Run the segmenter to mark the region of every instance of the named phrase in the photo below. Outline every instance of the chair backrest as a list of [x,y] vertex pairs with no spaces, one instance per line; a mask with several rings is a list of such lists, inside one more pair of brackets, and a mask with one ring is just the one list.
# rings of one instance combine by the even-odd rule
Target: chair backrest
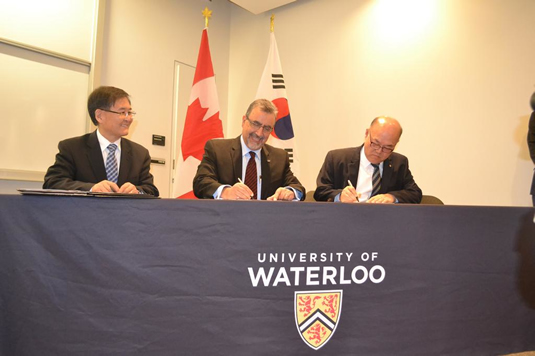
[[423,195],[422,198],[422,202],[421,200],[420,204],[431,204],[444,205],[444,203],[438,198],[434,196],[430,195]]
[[311,190],[306,192],[306,196],[304,201],[310,202],[314,202],[315,201],[314,196],[315,190]]

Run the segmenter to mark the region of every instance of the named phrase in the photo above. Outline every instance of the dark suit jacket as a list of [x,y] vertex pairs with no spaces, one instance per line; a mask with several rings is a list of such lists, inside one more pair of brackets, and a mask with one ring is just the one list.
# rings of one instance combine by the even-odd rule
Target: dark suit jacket
[[[242,175],[242,153],[240,137],[232,139],[218,139],[210,140],[206,143],[203,157],[193,181],[193,188],[195,196],[202,199],[211,199],[219,186],[223,184],[234,185]],[[262,149],[261,155],[262,188],[261,195],[261,199],[264,200],[275,193],[278,188],[289,186],[302,192],[302,199],[304,199],[306,194],[305,189],[293,174],[290,168],[289,157],[286,151],[265,144]]]
[[[58,146],[59,152],[56,156],[56,161],[48,170],[45,176],[43,188],[48,189],[60,189],[89,191],[96,183],[107,179],[103,157],[96,133],[96,131],[89,134],[61,141]],[[125,182],[130,182],[145,193],[158,196],[159,192],[153,183],[153,177],[150,171],[150,156],[148,150],[142,146],[122,137],[121,142],[121,154],[120,169],[117,183],[120,188]]]
[[[317,177],[317,188],[314,195],[315,200],[320,201],[332,201],[348,184],[349,179],[355,187],[357,182],[359,169],[361,150],[363,146],[351,148],[339,149],[328,152],[323,165]],[[390,156],[383,164],[383,172],[381,182],[381,188],[378,194],[383,194],[388,193],[393,195],[398,199],[399,203],[420,203],[422,196],[422,192],[415,182],[409,169],[408,164],[408,159],[404,156],[394,152]]]
[[[527,140],[530,154],[532,160],[535,165],[535,110],[531,115],[529,122],[529,128]],[[534,173],[530,193],[535,196],[535,171]]]

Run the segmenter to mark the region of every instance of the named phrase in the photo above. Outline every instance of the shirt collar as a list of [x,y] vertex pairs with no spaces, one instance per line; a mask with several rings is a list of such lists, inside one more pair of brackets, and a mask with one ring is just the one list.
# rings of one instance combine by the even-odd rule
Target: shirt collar
[[116,144],[117,146],[117,150],[120,151],[121,149],[121,139],[120,137],[117,141],[113,142],[108,141],[99,131],[97,127],[97,139],[98,139],[101,150],[102,151],[103,151],[112,143]]

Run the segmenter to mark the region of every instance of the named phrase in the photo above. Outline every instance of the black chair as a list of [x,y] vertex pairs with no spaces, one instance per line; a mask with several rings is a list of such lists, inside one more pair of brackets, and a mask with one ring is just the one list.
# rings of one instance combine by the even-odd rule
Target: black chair
[[440,205],[444,205],[444,203],[438,198],[434,196],[430,195],[423,195],[422,198],[422,202],[421,200],[420,204],[427,204]]

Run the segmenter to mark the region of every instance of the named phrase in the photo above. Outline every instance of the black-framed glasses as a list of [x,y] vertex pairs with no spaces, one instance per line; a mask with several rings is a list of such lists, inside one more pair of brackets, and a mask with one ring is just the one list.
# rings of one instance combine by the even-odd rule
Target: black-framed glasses
[[393,152],[394,148],[386,147],[381,145],[374,142],[371,136],[371,132],[369,135],[370,141],[370,146],[375,150],[379,150],[384,153],[389,153]]
[[246,117],[246,120],[248,120],[250,124],[254,129],[255,131],[261,128],[262,128],[265,133],[270,133],[273,131],[273,127],[267,125],[263,125],[259,122],[257,121],[253,121]]
[[127,117],[131,117],[134,118],[136,114],[137,113],[133,111],[129,111],[119,112],[110,110],[102,108],[99,110],[101,110],[112,113],[118,114],[121,118],[126,119]]

